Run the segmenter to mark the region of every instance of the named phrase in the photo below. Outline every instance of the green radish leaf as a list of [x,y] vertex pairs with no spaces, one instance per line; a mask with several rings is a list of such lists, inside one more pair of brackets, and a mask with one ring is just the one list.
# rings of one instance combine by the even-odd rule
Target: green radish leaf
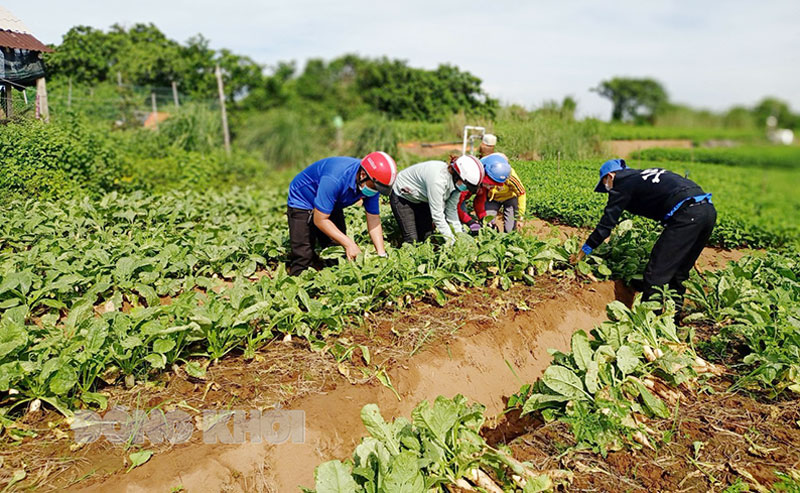
[[200,379],[205,379],[206,375],[206,367],[195,361],[188,361],[185,366],[185,370],[189,376]]
[[539,475],[532,479],[528,479],[523,489],[523,493],[537,493],[548,492],[553,489],[553,485],[552,481],[549,476],[545,475]]
[[19,348],[24,347],[27,343],[27,332],[22,324],[14,324],[10,323],[0,323],[0,358],[2,358]]
[[134,452],[129,455],[130,466],[126,472],[129,472],[136,467],[140,466],[148,461],[152,457],[153,453],[151,450],[143,450],[138,452]]
[[172,339],[157,339],[153,344],[153,352],[164,354],[170,351],[176,346],[176,342]]
[[396,493],[426,493],[425,482],[419,468],[417,461],[417,455],[410,451],[404,451],[393,459],[390,470],[384,481],[384,490]]
[[61,396],[65,395],[77,384],[78,378],[76,370],[73,367],[66,365],[57,370],[50,381],[50,390],[57,396]]
[[583,384],[578,376],[571,370],[565,367],[558,365],[551,365],[544,373],[542,377],[542,382],[548,387],[559,394],[576,399],[584,399],[587,397],[584,391]]
[[155,353],[147,354],[143,359],[149,363],[152,367],[157,369],[161,369],[165,368],[166,362],[166,358],[163,354]]
[[586,373],[584,379],[586,387],[589,393],[594,394],[600,389],[599,366],[597,361],[590,360],[587,365]]
[[641,362],[630,346],[624,345],[616,352],[617,365],[623,375],[627,375],[633,372],[638,367]]
[[413,412],[414,419],[416,426],[423,426],[427,428],[433,433],[435,437],[444,442],[448,432],[456,423],[459,417],[459,405],[452,400],[440,396],[436,398],[432,409],[428,404],[427,401],[423,401]]
[[400,442],[397,436],[397,431],[393,425],[386,423],[380,413],[378,406],[375,404],[367,404],[362,408],[361,415],[361,419],[370,435],[384,443],[391,454],[396,457],[400,452]]
[[660,418],[664,418],[665,419],[670,417],[669,411],[663,401],[654,395],[642,384],[638,382],[635,382],[637,388],[647,409],[654,415]]
[[104,411],[107,407],[108,400],[106,396],[102,394],[94,392],[82,392],[80,396],[81,401],[87,404],[93,404],[97,405],[100,410]]
[[582,330],[574,333],[572,337],[571,346],[574,360],[579,369],[583,370],[587,370],[589,362],[591,362],[593,353],[590,347],[587,334]]
[[356,483],[347,467],[338,460],[334,460],[322,464],[315,469],[315,483],[316,493],[353,493],[360,490],[357,483]]

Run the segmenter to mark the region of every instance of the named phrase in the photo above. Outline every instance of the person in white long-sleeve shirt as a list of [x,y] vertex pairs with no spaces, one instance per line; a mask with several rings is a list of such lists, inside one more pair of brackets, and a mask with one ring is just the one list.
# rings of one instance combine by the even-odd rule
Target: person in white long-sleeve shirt
[[483,167],[479,160],[473,156],[454,157],[449,164],[443,161],[426,161],[411,166],[399,172],[390,196],[390,203],[394,216],[399,224],[404,242],[424,241],[435,229],[451,244],[455,239],[454,233],[463,232],[457,209],[460,192],[472,189],[476,190],[483,179],[484,173]]

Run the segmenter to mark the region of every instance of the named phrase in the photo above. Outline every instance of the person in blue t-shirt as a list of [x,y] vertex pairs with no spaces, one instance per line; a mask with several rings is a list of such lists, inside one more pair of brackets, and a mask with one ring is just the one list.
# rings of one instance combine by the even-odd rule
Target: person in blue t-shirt
[[311,164],[296,176],[290,184],[287,211],[291,249],[289,264],[289,275],[297,275],[310,267],[317,259],[314,248],[317,243],[324,247],[334,242],[344,247],[348,259],[353,259],[361,253],[359,246],[347,235],[343,209],[361,200],[365,209],[368,231],[378,254],[385,257],[383,233],[379,212],[379,193],[389,194],[397,175],[396,162],[387,154],[376,150],[362,159],[350,157],[329,157]]

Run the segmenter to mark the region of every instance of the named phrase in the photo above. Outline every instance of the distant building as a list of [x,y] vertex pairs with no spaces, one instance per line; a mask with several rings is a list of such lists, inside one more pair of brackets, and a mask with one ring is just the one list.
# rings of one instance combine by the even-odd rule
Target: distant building
[[37,115],[48,120],[49,114],[47,103],[45,80],[45,68],[41,56],[41,52],[52,52],[53,50],[38,40],[22,22],[4,7],[0,6],[0,92],[0,99],[2,103],[3,116],[7,119],[13,115],[13,109],[11,93],[13,89],[22,90],[26,87],[35,86],[37,91],[36,100]]

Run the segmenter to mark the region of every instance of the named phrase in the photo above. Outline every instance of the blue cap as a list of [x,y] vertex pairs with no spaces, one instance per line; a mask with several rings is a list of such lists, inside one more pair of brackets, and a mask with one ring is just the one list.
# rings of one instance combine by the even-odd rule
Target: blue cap
[[493,153],[481,159],[487,177],[494,182],[501,184],[507,180],[511,172],[511,167],[506,157],[500,153]]
[[603,163],[600,169],[600,179],[594,191],[601,193],[608,193],[604,186],[602,182],[603,179],[607,174],[627,168],[626,164],[624,159],[613,159],[607,161]]

